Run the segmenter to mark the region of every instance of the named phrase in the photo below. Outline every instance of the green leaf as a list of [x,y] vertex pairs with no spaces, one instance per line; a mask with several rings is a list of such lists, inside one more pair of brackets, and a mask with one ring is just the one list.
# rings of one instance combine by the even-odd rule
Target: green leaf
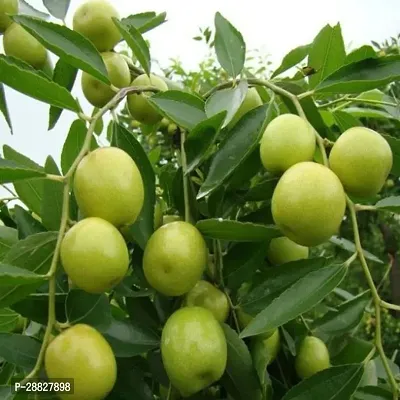
[[348,332],[358,326],[361,321],[364,314],[364,311],[371,298],[371,293],[368,291],[357,296],[350,300],[343,303],[335,310],[328,311],[327,313],[313,322],[312,329],[317,335],[324,334],[335,336]]
[[251,355],[244,341],[240,339],[236,332],[226,324],[222,325],[225,335],[228,348],[228,357],[226,369],[221,381],[223,385],[234,398],[239,400],[250,399],[256,399],[260,393],[260,387],[255,369],[254,368]]
[[383,134],[382,136],[386,139],[390,146],[393,154],[393,164],[391,172],[391,174],[395,175],[396,177],[400,177],[400,139],[398,139],[389,135],[387,135]]
[[120,148],[129,154],[135,162],[138,167],[141,174],[144,186],[144,204],[138,217],[134,224],[129,227],[130,234],[143,250],[147,242],[154,230],[154,210],[156,198],[155,193],[155,176],[153,168],[142,146],[128,130],[120,124],[115,124],[115,128],[113,140],[114,145]]
[[224,258],[224,269],[223,269],[226,285],[233,290],[239,288],[243,282],[248,282],[256,271],[257,269],[261,269],[265,257],[267,252],[268,245],[265,241],[260,243],[239,243],[232,247]]
[[153,331],[158,335],[158,330],[160,326],[160,321],[154,304],[149,297],[130,297],[126,299],[126,307],[131,320],[132,322],[139,321],[141,326]]
[[345,111],[333,111],[332,114],[334,118],[336,123],[342,132],[343,132],[350,128],[357,126],[362,126],[362,123],[355,117]]
[[146,73],[148,75],[150,75],[151,63],[150,53],[149,48],[146,42],[143,38],[139,30],[132,25],[127,26],[121,22],[116,18],[112,18],[115,25],[116,25],[122,36],[132,51],[134,56],[135,56]]
[[400,56],[389,56],[375,59],[371,58],[343,66],[338,70],[325,78],[315,89],[317,93],[360,93],[369,90],[381,87],[400,78]]
[[22,15],[13,16],[13,20],[22,26],[43,45],[66,62],[79,69],[86,72],[106,84],[110,83],[105,65],[102,58],[94,45],[87,39],[79,33],[64,26],[45,21],[41,19]]
[[17,327],[19,319],[19,314],[12,310],[7,308],[2,308],[4,309],[0,309],[0,332],[10,332],[14,330]]
[[281,265],[277,268],[269,268],[264,271],[259,284],[241,298],[240,304],[242,309],[247,313],[251,315],[256,315],[271,303],[275,299],[301,279],[306,278],[311,272],[316,272],[329,265],[329,260],[319,257],[295,261]]
[[261,312],[256,316],[242,332],[240,336],[243,338],[260,334],[276,328],[288,322],[311,309],[327,296],[342,280],[346,274],[347,270],[344,265],[332,265],[310,273],[297,281],[276,298]]
[[196,226],[204,236],[215,239],[242,242],[249,242],[266,241],[282,235],[277,227],[270,225],[264,225],[242,222],[231,220],[224,220],[221,218],[216,218],[214,219],[206,219],[197,222]]
[[[53,81],[66,89],[71,92],[75,82],[78,70],[77,68],[68,63],[62,59],[59,59],[57,62],[53,72]],[[63,109],[51,105],[49,113],[49,124],[48,129],[50,130],[54,128],[63,110]]]
[[272,354],[269,348],[263,344],[263,340],[262,340],[252,342],[251,352],[253,363],[255,368],[262,388],[263,398],[269,399],[272,394],[272,384],[267,369],[268,366],[271,361]]
[[391,196],[377,202],[375,206],[376,208],[391,211],[396,213],[400,213],[400,196]]
[[11,121],[7,104],[4,89],[4,85],[0,83],[0,111],[3,115],[12,133],[13,130]]
[[0,333],[0,356],[10,363],[30,370],[34,367],[37,357],[38,357],[41,345],[38,341],[30,337],[18,334]]
[[[34,180],[30,180],[17,182],[14,183],[14,187],[21,201],[27,205],[32,211],[39,215],[41,214],[41,206],[43,190],[43,179],[38,180]],[[3,149],[4,158],[8,160],[13,161],[26,167],[35,170],[43,172],[43,168],[25,156],[4,144]]]
[[27,285],[38,282],[41,282],[45,280],[43,276],[35,274],[28,270],[17,267],[10,265],[0,263],[0,286],[15,285]]
[[316,70],[316,73],[309,77],[309,83],[311,88],[315,87],[329,75],[335,71],[344,64],[346,56],[345,49],[340,24],[332,27],[328,24],[321,30],[315,38],[309,50],[308,65]]
[[339,352],[331,358],[331,363],[334,365],[350,364],[357,363],[362,363],[371,351],[374,346],[371,342],[354,337],[350,336],[346,341],[346,342],[342,349],[339,349]]
[[215,36],[214,45],[218,61],[224,70],[233,78],[240,74],[244,66],[245,60],[246,46],[241,33],[227,20],[218,12],[215,14]]
[[214,156],[206,179],[199,191],[196,199],[200,199],[206,196],[222,185],[227,179],[231,177],[240,165],[250,156],[257,146],[264,131],[264,127],[270,119],[273,106],[263,105],[252,110],[244,115],[233,128],[228,139],[223,142]]
[[70,3],[70,0],[43,0],[44,5],[50,13],[52,15],[56,18],[62,20],[64,20],[67,14]]
[[139,32],[144,33],[155,28],[160,25],[166,22],[166,14],[165,12],[158,14],[154,12],[143,12],[145,13],[134,14],[122,19],[121,22],[128,27],[132,26],[139,30]]
[[170,90],[165,92],[160,92],[148,98],[148,101],[154,105],[160,112],[179,126],[189,130],[193,129],[198,124],[207,118],[207,117],[204,111],[204,103],[202,99],[198,97],[182,91],[174,90]]
[[305,58],[309,53],[311,46],[310,44],[307,45],[299,46],[292,50],[287,54],[285,56],[282,61],[280,66],[272,73],[271,79],[282,73],[295,66],[305,59]]
[[349,108],[345,108],[345,111],[353,116],[357,118],[365,118],[386,119],[390,119],[395,118],[388,113],[388,112],[376,109],[369,108],[365,107],[361,108],[362,107],[347,107]]
[[[27,238],[16,243],[6,255],[3,261],[6,264],[21,268],[31,273],[40,275],[48,273],[54,251],[57,238],[56,232],[45,232],[32,235]],[[6,307],[27,296],[41,286],[42,280],[38,283],[14,286],[0,286],[0,308]]]
[[289,390],[282,400],[319,400],[323,398],[331,400],[344,400],[350,399],[356,390],[364,371],[363,364],[351,364],[347,365],[332,367],[322,371],[303,381]]
[[22,14],[34,16],[39,18],[46,19],[50,18],[50,15],[44,12],[38,10],[29,4],[27,1],[23,0],[19,0],[19,14]]
[[[334,237],[331,237],[330,242],[343,249],[349,252],[354,253],[356,252],[356,248],[354,243],[349,240],[344,238],[340,238],[336,236],[332,236]],[[364,255],[366,259],[373,261],[377,263],[383,264],[383,261],[378,258],[371,253],[365,250],[363,250]]]
[[111,309],[106,294],[93,294],[87,293],[81,290],[73,289],[75,290],[70,291],[67,297],[65,305],[65,312],[70,324],[84,323],[92,326],[101,331],[105,331],[112,323]]
[[209,152],[216,140],[222,127],[222,125],[226,115],[226,111],[220,113],[213,116],[208,119],[201,122],[195,126],[188,136],[185,142],[185,148],[188,166],[187,167],[187,173],[191,172],[201,164],[206,158]]
[[27,211],[23,208],[17,205],[14,208],[14,218],[17,224],[18,230],[18,235],[19,239],[24,239],[29,236],[38,233],[46,231],[45,227],[35,218]]
[[[376,365],[376,370],[377,376],[378,378],[383,380],[388,381],[388,377],[385,369],[383,365],[381,357],[375,357],[374,361]],[[392,360],[387,358],[387,362],[391,371],[392,371],[394,377],[397,379],[400,377],[400,369],[398,365],[393,361]]]
[[[42,211],[41,213],[43,225],[50,231],[55,231],[59,230],[61,220],[63,200],[63,190],[64,186],[62,182],[52,181],[54,180],[45,179],[43,185],[43,194]],[[46,173],[60,176],[60,173],[56,163],[50,155],[46,160],[45,169]]]
[[250,201],[262,201],[271,199],[275,188],[277,184],[279,179],[274,177],[275,178],[268,178],[258,183],[250,189],[245,195],[245,200]]
[[372,47],[368,45],[364,45],[364,46],[354,50],[346,56],[345,63],[345,64],[349,64],[360,61],[370,58],[377,58],[377,57],[376,53]]
[[27,64],[16,58],[0,55],[0,81],[6,85],[17,91],[40,101],[62,108],[71,110],[77,112],[79,111],[79,105],[68,90],[52,81],[45,75],[36,71]]
[[233,118],[243,102],[246,95],[248,89],[248,85],[246,80],[244,80],[239,82],[239,83],[236,87],[219,90],[212,94],[207,100],[205,106],[205,111],[208,118],[209,118],[224,111],[226,112],[226,117],[222,127],[225,127]]
[[358,389],[354,395],[352,400],[392,400],[393,398],[393,393],[388,390],[382,387],[374,386],[366,386]]
[[0,183],[9,183],[20,180],[32,179],[33,178],[44,177],[46,174],[42,171],[36,169],[32,169],[18,163],[10,160],[6,160],[0,157]]
[[159,336],[154,333],[150,330],[143,328],[138,322],[120,321],[114,319],[108,329],[103,334],[111,346],[116,357],[124,358],[139,355],[159,346],[160,339]]
[[2,260],[5,255],[10,249],[18,240],[18,233],[16,229],[4,226],[0,226],[0,260]]

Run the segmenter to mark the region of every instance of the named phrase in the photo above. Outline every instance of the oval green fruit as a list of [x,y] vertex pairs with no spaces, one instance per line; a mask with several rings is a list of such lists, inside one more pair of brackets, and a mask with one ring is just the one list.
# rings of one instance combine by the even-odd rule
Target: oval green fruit
[[339,179],[331,170],[324,166],[313,162],[303,162],[294,165],[286,171],[280,179],[273,193],[271,209],[274,221],[287,238],[303,246],[315,246],[324,242],[337,232],[343,219],[346,205],[346,199],[343,187]]
[[118,12],[111,3],[105,0],[88,0],[77,9],[73,17],[73,29],[84,36],[92,42],[99,52],[103,52],[111,50],[121,39],[121,34],[111,18],[115,18],[119,19],[119,14]]
[[73,394],[61,393],[58,394],[62,400],[100,400],[105,399],[108,394],[112,389],[116,381],[117,373],[117,366],[115,357],[110,346],[101,334],[96,330],[90,326],[83,324],[78,324],[64,331],[53,339],[46,350],[45,357],[45,369],[47,374],[50,379],[73,379],[74,383],[74,390]]
[[107,147],[105,148],[99,148],[91,152],[82,159],[77,168],[74,179],[74,191],[78,205],[80,209],[85,217],[98,217],[106,220],[116,226],[121,226],[127,224],[132,224],[137,218],[142,208],[144,200],[144,189],[141,174],[135,163],[129,155],[121,149],[114,147]]
[[127,272],[129,263],[129,255],[127,247],[122,235],[113,225],[106,221],[99,218],[87,218],[79,222],[70,229],[66,234],[61,245],[61,261],[65,271],[73,283],[79,288],[84,290],[89,293],[102,293],[111,289],[121,281]]
[[237,314],[240,326],[240,327],[242,330],[252,321],[254,317],[249,314],[245,312],[240,308],[237,309]]
[[[140,94],[132,94],[128,96],[127,103],[129,111],[132,117],[142,123],[148,125],[153,125],[162,120],[162,116],[158,112],[146,99],[154,93],[144,92]],[[161,91],[167,91],[169,86],[160,78],[152,74],[149,76],[144,74],[139,76],[132,82],[131,86],[140,87],[149,86],[153,86],[157,88]]]
[[330,153],[329,160],[331,168],[340,179],[346,191],[350,194],[359,197],[368,197],[376,195],[382,188],[390,172],[393,162],[393,157],[391,149],[387,141],[378,133],[370,129],[363,127],[353,127],[344,132],[335,143]]
[[225,322],[228,316],[229,312],[229,305],[227,297],[223,292],[210,283],[203,280],[199,280],[196,284],[185,296],[184,305],[188,307],[192,307],[196,306],[205,308],[211,311],[216,319],[220,322]]
[[173,386],[186,398],[220,379],[224,372],[227,360],[227,345],[224,333],[219,323],[209,310],[199,307],[186,307],[180,309],[170,316],[165,325],[162,333],[161,344],[162,359],[168,376]]
[[161,293],[168,296],[179,296],[184,294],[193,288],[202,275],[207,264],[208,257],[206,244],[201,234],[194,226],[189,223],[181,221],[167,224],[155,231],[148,241],[144,252],[143,261],[143,267],[146,278],[152,287]]
[[36,69],[40,69],[45,66],[47,59],[47,52],[44,46],[21,26],[15,23],[14,23],[8,27],[3,37],[3,44],[6,55],[15,57],[27,63]]
[[13,14],[18,14],[19,4],[18,0],[0,0],[0,33],[4,33],[8,27],[12,24],[13,21],[9,18],[8,14],[12,15]]
[[258,93],[256,87],[251,87],[253,88],[249,88],[243,101],[241,105],[228,125],[228,129],[231,129],[246,113],[259,106],[263,104],[262,100]]
[[275,265],[279,265],[284,264],[290,262],[308,258],[309,254],[309,248],[304,246],[299,245],[286,237],[277,237],[279,238],[272,239],[269,245],[267,253],[267,257],[271,264]]
[[267,353],[267,366],[271,364],[276,358],[279,352],[281,345],[279,329],[275,329],[273,332],[266,335],[261,335],[256,337],[253,341],[252,349],[252,353],[255,354],[266,351]]
[[[93,106],[100,108],[107,104],[115,95],[115,93],[110,86],[98,80],[91,75],[83,71],[81,80],[82,90],[85,97]],[[130,83],[130,73],[128,65],[123,57],[117,53],[111,52],[106,52],[101,54],[108,73],[111,84],[118,88],[128,87]]]
[[295,164],[304,161],[312,161],[314,156],[316,144],[315,132],[312,126],[302,118],[293,114],[283,114],[272,120],[268,125],[261,140],[260,147],[260,155],[263,166],[272,173],[282,173]]

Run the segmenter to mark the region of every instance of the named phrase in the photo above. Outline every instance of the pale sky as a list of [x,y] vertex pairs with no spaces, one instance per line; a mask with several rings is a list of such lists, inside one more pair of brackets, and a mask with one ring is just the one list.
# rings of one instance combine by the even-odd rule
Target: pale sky
[[[185,65],[194,67],[201,60],[208,50],[204,43],[192,40],[198,33],[198,27],[213,26],[215,12],[219,11],[241,31],[249,49],[259,49],[267,54],[271,54],[271,61],[278,63],[287,52],[296,46],[309,43],[323,26],[328,23],[332,24],[341,23],[346,45],[354,48],[363,44],[369,44],[371,40],[380,41],[400,33],[400,0],[302,0],[258,1],[250,0],[238,3],[232,0],[210,0],[194,1],[172,0],[151,0],[144,2],[125,0],[114,0],[113,4],[117,7],[122,16],[148,11],[167,12],[168,22],[144,36],[151,41],[152,57],[167,66],[169,57],[179,57]],[[47,132],[49,106],[26,97],[7,88],[6,93],[14,129],[13,137],[0,113],[0,146],[6,143],[42,165],[47,155],[52,155],[58,164],[63,143],[70,126],[75,117],[73,113],[65,111],[54,130]],[[73,12],[83,0],[72,0],[66,22],[71,26]],[[73,93],[81,99],[80,80],[78,77]],[[34,7],[44,10],[41,0],[28,0]],[[88,103],[83,98],[80,102],[89,115],[91,109]]]

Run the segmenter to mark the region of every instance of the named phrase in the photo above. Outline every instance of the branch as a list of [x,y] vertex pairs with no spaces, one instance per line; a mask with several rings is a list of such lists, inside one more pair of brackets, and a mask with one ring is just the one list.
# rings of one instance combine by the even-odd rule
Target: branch
[[182,171],[183,181],[184,197],[185,219],[186,222],[190,222],[191,218],[190,214],[189,191],[188,183],[187,168],[187,159],[184,145],[185,143],[185,136],[186,138],[185,132],[182,128],[181,130],[181,159]]

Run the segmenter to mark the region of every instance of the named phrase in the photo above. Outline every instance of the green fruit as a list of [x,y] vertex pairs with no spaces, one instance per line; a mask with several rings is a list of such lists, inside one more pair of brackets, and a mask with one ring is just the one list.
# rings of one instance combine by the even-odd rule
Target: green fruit
[[375,364],[374,360],[369,360],[364,366],[364,372],[362,376],[361,380],[358,386],[358,387],[371,386],[376,386],[378,385],[377,372],[376,364]]
[[128,270],[129,260],[129,253],[125,242],[121,234],[113,225],[106,221],[99,218],[87,218],[79,222],[70,229],[66,234],[61,245],[61,261],[65,271],[75,285],[89,293],[100,293],[108,291],[118,284],[123,278]]
[[194,307],[196,306],[205,308],[210,310],[218,321],[222,323],[227,319],[229,312],[229,305],[227,297],[223,292],[210,283],[203,280],[199,280],[196,284],[185,296],[184,305],[188,307]]
[[78,205],[84,216],[89,217],[97,217],[102,218],[117,226],[128,224],[132,224],[137,218],[142,208],[144,200],[144,190],[142,178],[140,172],[132,158],[124,151],[115,147],[98,148],[85,156],[79,164],[76,171],[74,179],[74,191]]
[[317,373],[330,367],[330,358],[328,350],[324,342],[318,338],[311,336],[307,336],[300,345],[295,361],[295,368],[297,373],[300,378],[304,379],[308,378]]
[[163,218],[162,225],[165,225],[174,222],[178,221],[182,221],[182,218],[178,215],[164,215]]
[[255,87],[249,89],[248,90],[244,99],[241,105],[228,125],[228,129],[230,129],[248,112],[257,107],[262,105],[263,103]]
[[73,29],[87,38],[94,44],[98,51],[102,52],[111,50],[121,39],[121,34],[111,18],[115,18],[119,19],[119,14],[112,4],[105,0],[88,0],[77,9],[73,17]]
[[266,169],[272,173],[280,173],[285,171],[293,165],[303,161],[312,161],[314,156],[316,144],[315,132],[312,126],[306,121],[297,115],[291,114],[283,114],[272,120],[268,125],[263,135],[260,146],[260,155],[262,163]]
[[160,123],[160,128],[163,129],[169,128],[168,127],[170,123],[170,121],[166,118],[165,117],[163,118],[162,119]]
[[[83,72],[81,81],[83,93],[87,100],[94,106],[100,108],[107,104],[115,95],[115,93],[110,86],[102,82],[85,72]],[[128,87],[130,83],[130,72],[127,63],[121,55],[111,52],[106,52],[101,54],[106,67],[111,84],[118,88]]]
[[303,246],[315,246],[324,242],[337,233],[344,216],[346,204],[346,197],[341,183],[337,176],[328,168],[319,164],[311,162],[301,162],[288,169],[280,179],[273,193],[271,210],[275,223],[286,236],[293,241]]
[[200,232],[192,225],[186,222],[174,222],[163,226],[153,233],[148,241],[144,252],[143,261],[143,265],[144,273],[151,286],[161,293],[168,296],[179,296],[184,294],[193,288],[204,272],[207,262],[208,257],[206,244]]
[[27,323],[27,319],[21,315],[18,315],[18,318],[17,323],[14,329],[13,328],[13,332],[18,333],[22,333],[24,330],[25,326]]
[[133,120],[131,122],[131,127],[134,129],[139,129],[141,125],[139,121]]
[[170,123],[168,126],[167,130],[169,135],[174,136],[177,131],[178,128],[176,124],[174,123]]
[[[150,92],[144,92],[140,94],[132,94],[128,96],[127,103],[131,116],[140,122],[147,125],[153,125],[160,121],[162,117],[152,105],[148,102],[147,98],[154,94]],[[144,74],[139,76],[132,82],[131,86],[138,87],[153,86],[157,88],[161,91],[167,91],[168,88],[165,82],[160,78],[152,74],[149,76]]]
[[280,338],[280,334],[278,329],[276,329],[272,332],[267,335],[263,335],[257,336],[254,340],[252,348],[252,354],[258,354],[256,353],[267,351],[267,355],[268,359],[267,366],[271,364],[276,358],[279,352],[281,344]]
[[394,187],[395,185],[395,181],[394,183],[393,179],[388,179],[385,184],[386,188],[390,188],[389,189]]
[[393,161],[393,157],[391,149],[386,140],[378,133],[370,129],[363,127],[353,127],[344,132],[335,143],[330,153],[329,160],[331,168],[340,179],[346,191],[350,194],[359,197],[366,197],[375,196],[382,188],[392,167]]
[[224,372],[227,360],[227,345],[224,333],[220,325],[209,310],[199,307],[185,307],[172,314],[165,324],[162,334],[161,343],[161,353],[166,372],[173,386],[180,392],[182,396],[187,397],[201,390],[220,379]]
[[3,37],[3,44],[6,55],[15,57],[27,63],[33,67],[39,69],[43,68],[45,66],[47,59],[47,52],[45,47],[21,26],[15,23],[14,23],[8,27]]
[[237,315],[241,329],[243,330],[253,319],[254,317],[249,314],[245,312],[240,308],[238,308],[237,311]]
[[105,399],[115,384],[117,375],[117,366],[114,354],[109,344],[99,332],[90,326],[83,324],[78,324],[64,331],[52,340],[47,349],[45,355],[45,367],[47,375],[51,379],[73,379],[74,386],[74,390],[73,394],[66,394],[59,393],[58,396],[63,400],[100,400]]
[[279,265],[284,264],[289,262],[308,258],[309,254],[309,248],[299,245],[286,237],[280,237],[271,240],[267,253],[267,257],[271,264],[275,265]]
[[18,0],[0,0],[0,33],[1,33],[5,32],[8,27],[12,24],[12,21],[7,14],[18,14],[19,4]]

